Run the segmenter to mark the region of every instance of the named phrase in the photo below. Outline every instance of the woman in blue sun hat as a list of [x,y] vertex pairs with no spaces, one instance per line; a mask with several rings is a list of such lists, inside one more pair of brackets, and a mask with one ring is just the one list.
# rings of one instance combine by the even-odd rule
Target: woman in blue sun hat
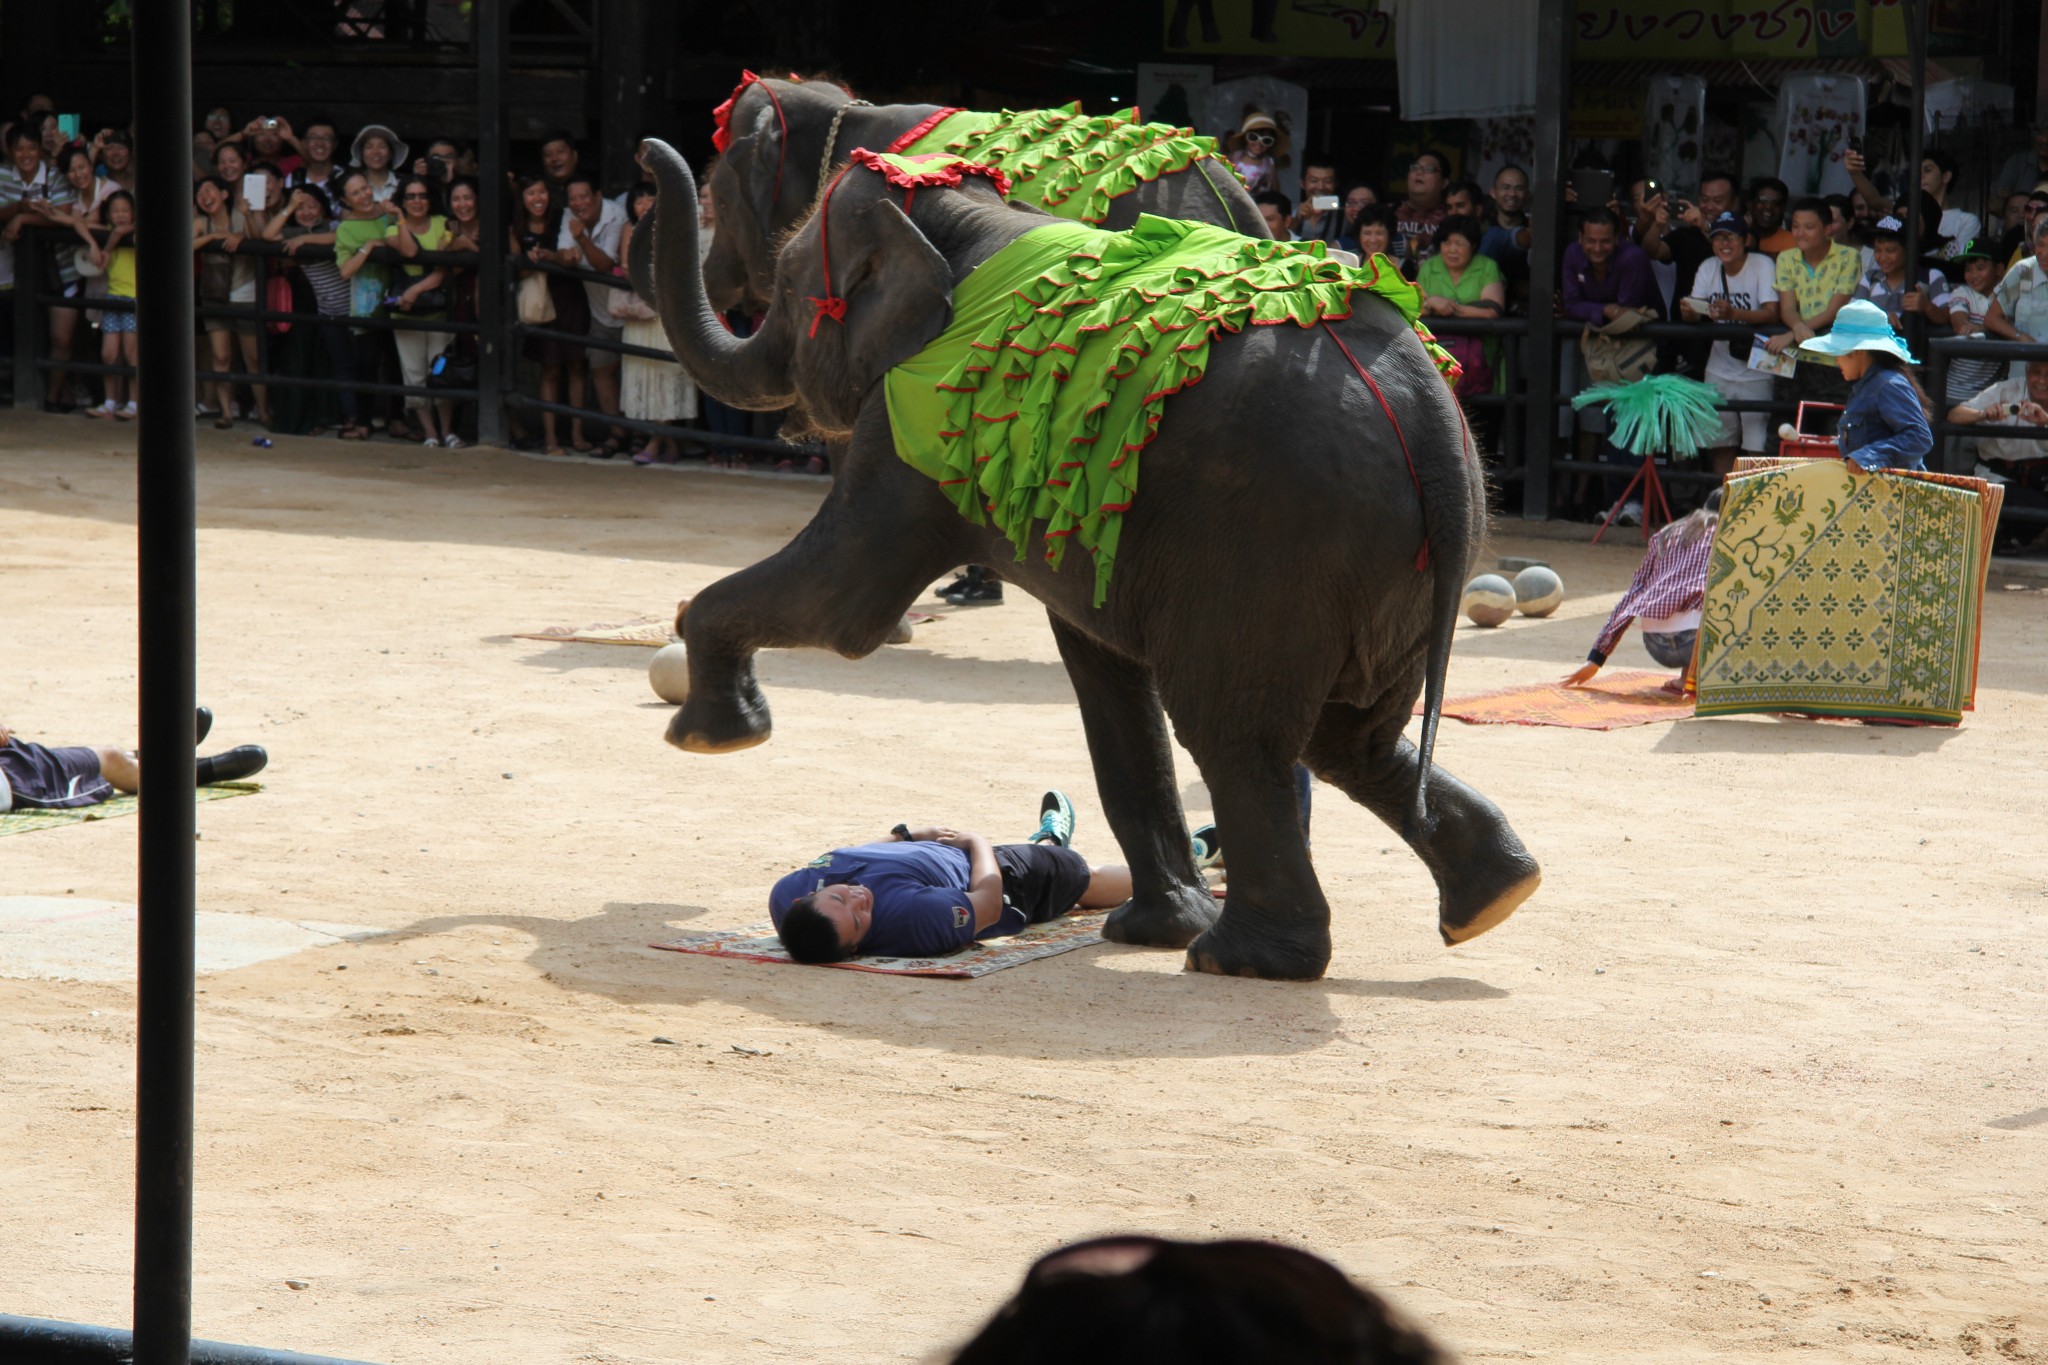
[[1934,443],[1931,423],[1932,407],[1908,367],[1917,363],[1881,308],[1867,300],[1856,300],[1842,306],[1829,333],[1802,342],[1800,350],[1836,358],[1841,374],[1853,386],[1838,429],[1841,454],[1868,471],[1889,468],[1923,471]]

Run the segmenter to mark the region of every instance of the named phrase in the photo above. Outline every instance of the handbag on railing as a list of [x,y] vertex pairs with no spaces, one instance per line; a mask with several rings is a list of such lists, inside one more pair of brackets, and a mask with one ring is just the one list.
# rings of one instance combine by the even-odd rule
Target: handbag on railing
[[517,313],[520,323],[532,326],[545,325],[556,321],[556,314],[548,286],[548,278],[544,273],[534,272],[520,279],[517,288]]
[[477,379],[477,367],[474,358],[464,360],[457,352],[468,338],[457,337],[430,362],[424,386],[431,389],[474,389]]
[[1640,309],[1623,309],[1617,317],[1602,326],[1585,325],[1580,339],[1581,349],[1588,373],[1594,384],[1628,384],[1641,379],[1655,368],[1658,343],[1650,338],[1630,335],[1639,326],[1654,319],[1654,313]]
[[[270,276],[266,288],[265,311],[276,313],[287,313],[295,311],[295,297],[290,277],[282,274]],[[272,320],[267,324],[270,332],[277,335],[289,334],[294,324],[288,320]]]

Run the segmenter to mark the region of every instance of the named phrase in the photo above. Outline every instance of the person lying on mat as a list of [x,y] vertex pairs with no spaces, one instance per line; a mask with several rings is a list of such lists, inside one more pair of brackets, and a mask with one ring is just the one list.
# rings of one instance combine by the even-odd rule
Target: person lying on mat
[[984,835],[941,827],[911,829],[899,824],[885,841],[833,850],[778,880],[769,895],[770,913],[785,949],[800,963],[831,963],[858,956],[929,957],[952,953],[982,939],[1013,935],[1030,924],[1053,920],[1077,909],[1097,910],[1117,907],[1131,896],[1131,873],[1122,865],[1092,866],[1069,846],[1074,828],[1073,806],[1063,793],[1051,791],[1042,800],[1040,827],[1027,843],[995,846]]
[[[1632,622],[1640,621],[1645,648],[1655,662],[1667,668],[1690,668],[1703,604],[1708,564],[1722,493],[1716,488],[1699,510],[1660,529],[1652,538],[1634,578],[1609,617],[1585,663],[1563,680],[1566,686],[1582,686],[1598,672]],[[1682,691],[1683,678],[1665,686]]]
[[[141,777],[137,752],[108,746],[49,747],[18,738],[5,723],[0,723],[0,813],[15,809],[66,809],[93,806],[118,795],[139,792]],[[244,745],[215,756],[197,759],[198,785],[246,778],[264,769],[268,753],[260,746]],[[196,739],[203,741],[212,724],[212,713],[203,706],[196,712]]]

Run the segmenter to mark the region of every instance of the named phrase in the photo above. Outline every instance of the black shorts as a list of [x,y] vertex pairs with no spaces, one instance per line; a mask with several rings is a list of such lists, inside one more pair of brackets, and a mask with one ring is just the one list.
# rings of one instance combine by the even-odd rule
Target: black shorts
[[16,739],[0,748],[0,769],[11,792],[13,808],[75,808],[100,804],[117,793],[102,775],[97,750],[87,747],[52,748]]
[[1090,882],[1091,870],[1085,858],[1071,849],[1045,842],[999,845],[993,851],[1002,877],[1005,903],[1024,915],[1029,924],[1054,920],[1074,908]]

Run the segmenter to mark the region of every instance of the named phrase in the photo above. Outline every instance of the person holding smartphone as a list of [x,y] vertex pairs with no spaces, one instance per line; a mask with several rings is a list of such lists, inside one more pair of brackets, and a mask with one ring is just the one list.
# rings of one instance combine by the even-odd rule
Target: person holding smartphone
[[1335,246],[1344,231],[1344,220],[1336,190],[1338,179],[1337,167],[1327,158],[1312,158],[1304,164],[1301,179],[1301,196],[1292,216],[1292,235],[1296,241],[1320,240]]

